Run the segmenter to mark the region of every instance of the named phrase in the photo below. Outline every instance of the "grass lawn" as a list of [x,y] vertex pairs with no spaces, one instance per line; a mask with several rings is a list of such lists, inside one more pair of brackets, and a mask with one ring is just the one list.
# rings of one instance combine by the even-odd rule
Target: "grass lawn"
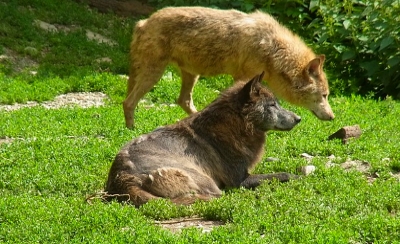
[[[0,104],[19,102],[52,100],[58,94],[82,91],[102,91],[110,97],[104,106],[91,108],[69,107],[51,110],[39,106],[11,111],[0,110],[0,243],[400,243],[400,102],[389,99],[378,101],[357,96],[345,97],[337,95],[329,100],[337,118],[331,122],[321,122],[309,112],[281,101],[282,105],[302,116],[302,122],[290,132],[270,132],[267,139],[266,153],[254,173],[265,173],[282,171],[297,173],[298,166],[315,165],[317,170],[307,177],[283,184],[275,182],[263,184],[255,190],[235,189],[225,191],[222,197],[208,202],[198,202],[190,206],[176,206],[165,200],[152,201],[139,208],[117,203],[105,203],[96,198],[87,203],[86,197],[102,191],[113,159],[120,148],[132,138],[166,124],[172,123],[186,116],[180,107],[171,105],[178,96],[180,84],[179,77],[173,69],[168,69],[163,78],[145,98],[136,113],[136,128],[132,130],[125,129],[121,102],[125,94],[126,78],[119,76],[127,73],[127,56],[133,19],[121,19],[112,15],[103,15],[70,1],[61,1],[58,5],[49,0],[24,1],[20,0],[0,1],[0,46],[0,55],[12,55],[18,59],[29,59],[34,65],[16,67],[16,60],[0,61]],[[221,76],[202,80],[195,86],[194,101],[200,110],[213,100],[220,91],[232,83],[229,77]],[[199,228],[185,228],[177,234],[159,226],[157,222],[179,217],[201,217],[207,220],[218,220],[224,223],[205,233]],[[342,127],[359,124],[363,134],[345,145],[339,140],[327,140],[328,136]],[[81,27],[75,33],[48,33],[30,24],[36,19],[59,25]],[[117,45],[110,47],[86,39],[83,29],[90,29],[116,41]],[[350,161],[363,166],[363,170],[343,168],[343,164]],[[92,61],[107,56],[113,61],[105,64]],[[311,155],[312,159],[301,157],[302,152]],[[269,157],[279,159],[270,162]]]

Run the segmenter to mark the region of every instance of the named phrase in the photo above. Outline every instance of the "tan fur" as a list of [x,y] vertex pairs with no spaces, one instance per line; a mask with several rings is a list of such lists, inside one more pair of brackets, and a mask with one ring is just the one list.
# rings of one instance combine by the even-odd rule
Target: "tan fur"
[[322,120],[330,120],[335,117],[328,102],[329,89],[327,80],[323,71],[324,55],[315,55],[313,51],[305,45],[303,41],[269,15],[258,11],[248,14],[233,10],[221,10],[199,7],[170,7],[158,11],[145,20],[139,21],[134,30],[130,53],[130,72],[128,84],[128,94],[126,99],[123,103],[126,126],[131,129],[134,125],[134,111],[139,101],[159,80],[168,64],[174,64],[180,69],[182,80],[181,92],[177,102],[188,114],[196,112],[192,97],[193,87],[197,81],[199,75],[210,76],[221,74],[231,74],[235,81],[247,80],[264,71],[266,82],[274,93],[291,103],[307,108]]
[[283,182],[296,177],[290,174],[284,173],[249,175],[251,171],[261,159],[264,151],[265,135],[268,130],[290,130],[300,121],[300,117],[280,107],[271,92],[261,85],[262,75],[256,77],[247,83],[239,82],[203,110],[172,125],[159,128],[149,134],[143,135],[133,140],[123,147],[114,160],[109,173],[106,190],[112,196],[118,195],[118,200],[130,202],[137,206],[141,205],[152,199],[167,198],[177,204],[190,204],[197,200],[209,200],[222,194],[221,189],[241,186],[251,188],[258,186],[264,180],[276,179]]

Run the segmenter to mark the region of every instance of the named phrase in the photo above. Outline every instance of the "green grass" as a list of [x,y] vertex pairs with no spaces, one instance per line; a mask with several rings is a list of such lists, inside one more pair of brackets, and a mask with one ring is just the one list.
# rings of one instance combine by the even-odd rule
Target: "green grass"
[[[91,70],[102,71],[106,70],[116,73],[127,73],[127,62],[131,32],[136,18],[121,18],[111,14],[99,14],[73,1],[27,0],[16,0],[6,1],[1,1],[0,16],[1,21],[0,26],[0,52],[5,52],[5,48],[13,50],[19,55],[40,63],[38,70],[38,76],[49,76],[53,75],[60,76],[80,75]],[[110,46],[103,44],[99,44],[86,38],[86,29],[95,32],[115,41],[118,45]],[[34,25],[35,20],[43,21],[61,27],[68,27],[72,30],[67,33],[60,31],[56,33],[43,30]],[[4,72],[11,73],[13,68],[11,63],[6,63],[1,65]],[[98,63],[96,59],[108,57],[113,61],[110,63]],[[30,48],[35,48],[37,52],[29,52]]]
[[[294,107],[282,101],[282,105],[300,115],[303,121],[290,132],[269,132],[264,156],[254,173],[265,173],[281,171],[296,173],[297,167],[312,164],[318,168],[313,175],[283,184],[275,182],[264,184],[255,190],[235,189],[225,191],[222,197],[208,202],[198,202],[191,206],[175,206],[167,200],[152,201],[139,208],[116,203],[104,203],[97,199],[90,204],[85,201],[86,197],[103,189],[112,160],[120,148],[132,138],[185,117],[184,111],[176,106],[168,106],[178,97],[180,82],[174,69],[168,69],[163,78],[145,98],[153,107],[138,106],[135,130],[127,130],[124,126],[121,102],[125,94],[125,79],[117,74],[126,74],[127,61],[122,57],[117,65],[111,64],[109,72],[103,72],[95,63],[87,61],[108,54],[120,57],[127,55],[131,26],[118,25],[119,18],[112,15],[102,15],[70,1],[13,1],[0,1],[1,7],[0,40],[3,49],[11,49],[23,56],[24,46],[53,48],[52,57],[33,57],[39,66],[36,77],[27,71],[15,72],[7,62],[0,70],[0,103],[7,103],[48,100],[59,94],[78,91],[101,91],[109,95],[111,101],[99,108],[64,108],[52,111],[41,107],[26,108],[10,112],[0,110],[0,138],[9,137],[14,141],[0,144],[0,243],[400,243],[400,181],[390,175],[400,172],[400,123],[398,119],[400,112],[400,102],[390,100],[378,101],[357,96],[347,97],[338,96],[330,99],[336,118],[333,122],[321,122],[306,110]],[[29,21],[36,18],[65,25],[74,24],[86,27],[104,34],[108,31],[119,34],[117,48],[110,50],[101,45],[96,46],[77,34],[73,36],[56,36],[59,40],[53,43],[46,33],[36,33]],[[207,219],[225,221],[225,225],[217,227],[205,234],[194,228],[184,229],[181,234],[174,234],[155,225],[153,221],[188,216],[201,216]],[[196,106],[201,109],[214,99],[220,91],[232,83],[229,77],[220,76],[216,78],[203,79],[195,86],[194,97]],[[361,137],[345,145],[339,140],[328,141],[327,137],[342,126],[359,124],[363,132]],[[327,157],[333,154],[336,158],[332,161],[338,165],[349,159],[369,162],[372,168],[365,174],[355,171],[346,172],[339,167],[326,168]],[[88,56],[82,59],[64,46],[70,40],[79,44],[82,53]],[[380,175],[371,185],[367,182],[366,175]],[[315,156],[310,163],[299,155],[305,153]],[[267,162],[266,157],[276,157],[279,161]],[[122,23],[133,23],[133,20],[123,19]]]
[[[92,206],[85,202],[85,197],[102,190],[113,158],[121,146],[133,137],[149,131],[161,125],[171,123],[185,115],[180,108],[165,106],[158,102],[152,109],[139,108],[137,112],[137,128],[133,131],[125,129],[121,106],[117,104],[109,104],[104,107],[87,109],[71,108],[48,110],[38,107],[9,112],[0,111],[0,136],[14,138],[14,142],[0,145],[1,170],[0,175],[0,225],[0,240],[11,243],[56,242],[83,242],[104,243],[130,241],[137,243],[186,243],[190,242],[207,243],[211,242],[262,243],[266,240],[270,243],[345,243],[349,241],[393,243],[400,238],[400,185],[398,180],[389,176],[390,172],[398,173],[399,125],[396,118],[400,112],[400,104],[393,101],[378,102],[358,97],[331,99],[338,118],[333,122],[320,122],[307,111],[284,104],[302,116],[302,121],[292,132],[271,132],[268,137],[265,156],[254,172],[261,173],[280,171],[296,172],[296,167],[311,164],[299,155],[304,152],[317,157],[310,162],[318,167],[315,174],[297,181],[281,184],[277,183],[265,184],[254,191],[243,189],[227,190],[223,197],[207,203],[197,203],[190,207],[175,206],[165,200],[151,202],[139,208],[118,204],[106,204],[96,200]],[[177,236],[152,224],[151,220],[196,215],[228,222],[225,226],[218,227],[208,234],[203,234],[198,230],[190,229]],[[340,164],[348,159],[368,161],[372,166],[370,174],[379,173],[380,177],[370,186],[363,174],[355,171],[345,172],[339,168],[324,168],[330,154],[337,156],[334,162]],[[344,146],[339,140],[327,141],[327,136],[343,126],[358,123],[364,132],[360,138]],[[197,98],[212,90],[204,86],[202,82],[196,91]],[[155,89],[177,85],[179,81],[163,82]],[[277,157],[280,161],[266,162],[266,157]]]

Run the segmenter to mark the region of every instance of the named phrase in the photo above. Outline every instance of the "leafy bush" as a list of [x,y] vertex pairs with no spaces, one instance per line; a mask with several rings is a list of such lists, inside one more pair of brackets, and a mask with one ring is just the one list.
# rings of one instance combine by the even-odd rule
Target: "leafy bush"
[[332,92],[338,94],[348,94],[357,93],[365,95],[371,94],[375,97],[384,97],[390,95],[398,99],[400,98],[400,85],[398,81],[400,77],[400,30],[398,26],[400,19],[400,0],[347,0],[343,1],[325,0],[309,0],[305,1],[291,0],[285,1],[271,0],[267,1],[255,0],[239,0],[235,1],[219,0],[150,0],[160,7],[167,6],[195,5],[208,6],[223,8],[234,8],[244,11],[251,11],[255,9],[260,9],[276,16],[279,21],[300,35],[319,52],[327,55],[328,60],[326,69],[331,79]]
[[342,84],[350,89],[344,90],[348,92],[357,92],[361,94],[373,93],[377,97],[382,97],[390,95],[396,98],[400,98],[400,85],[398,81],[400,77],[400,30],[398,24],[400,20],[400,1],[387,0],[339,1],[326,0],[322,1],[310,1],[310,10],[316,12],[317,16],[309,25],[308,29],[312,30],[319,49],[327,53],[332,64],[330,68],[339,77],[349,84]]

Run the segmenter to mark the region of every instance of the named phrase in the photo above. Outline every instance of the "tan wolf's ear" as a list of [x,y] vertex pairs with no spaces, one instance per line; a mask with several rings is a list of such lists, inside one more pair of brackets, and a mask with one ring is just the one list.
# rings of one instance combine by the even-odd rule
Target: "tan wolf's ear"
[[321,69],[323,65],[326,58],[324,54],[320,54],[322,55],[319,55],[319,57],[321,60]]
[[325,60],[325,55],[321,55],[310,61],[306,68],[307,73],[315,77],[319,75],[322,69],[322,66]]

